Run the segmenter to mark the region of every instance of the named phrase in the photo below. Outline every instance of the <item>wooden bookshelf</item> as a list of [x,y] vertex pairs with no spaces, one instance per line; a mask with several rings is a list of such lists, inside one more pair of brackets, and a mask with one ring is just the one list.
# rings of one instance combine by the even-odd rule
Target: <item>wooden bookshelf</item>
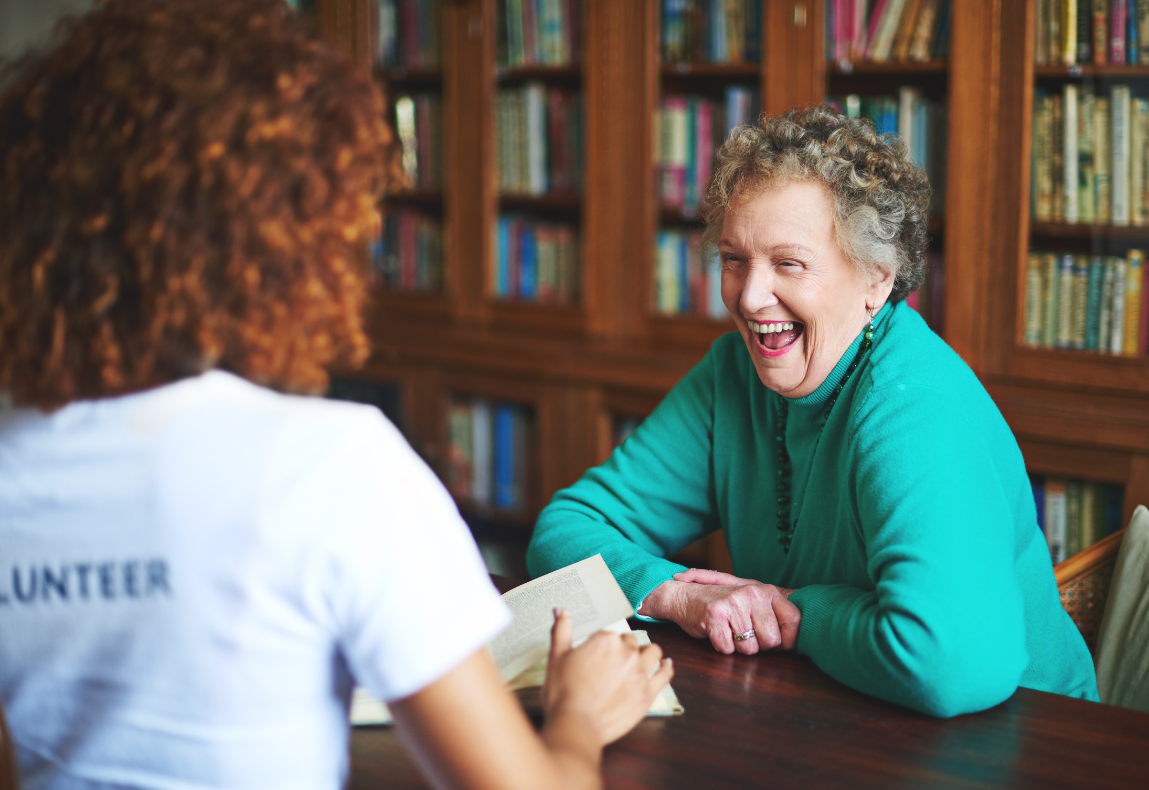
[[1149,502],[1149,360],[1058,349],[1035,348],[1024,345],[1024,275],[1029,250],[1110,253],[1149,243],[1149,228],[1032,221],[1030,201],[1031,155],[1034,93],[1038,85],[1054,88],[1068,80],[1135,81],[1149,77],[1149,67],[1120,65],[1040,66],[1034,65],[1034,1],[1002,4],[993,30],[999,43],[990,60],[1000,69],[1000,80],[990,79],[987,87],[996,88],[998,98],[982,136],[994,135],[998,143],[986,151],[984,169],[996,172],[997,189],[986,195],[993,214],[991,247],[980,279],[981,307],[970,327],[974,367],[1018,437],[1031,472],[1115,483],[1125,487],[1124,516],[1127,521],[1136,504]]
[[[1038,80],[1145,79],[1149,66],[1034,67],[1033,62],[1033,1],[965,0],[953,3],[949,55],[945,62],[836,65],[825,61],[822,1],[763,0],[763,57],[759,64],[671,64],[660,61],[658,0],[583,0],[580,59],[572,67],[499,69],[495,63],[496,0],[443,1],[441,75],[377,73],[380,80],[413,91],[441,84],[444,121],[444,290],[439,295],[378,294],[368,320],[376,354],[358,375],[400,382],[411,439],[441,471],[448,399],[451,393],[470,393],[530,404],[536,417],[538,475],[530,513],[502,515],[528,529],[539,506],[608,454],[611,421],[617,415],[640,417],[649,412],[730,324],[698,317],[657,315],[650,309],[655,235],[660,225],[690,226],[697,218],[659,204],[653,153],[654,117],[663,91],[706,92],[729,82],[756,87],[768,114],[819,101],[831,92],[882,91],[907,83],[948,102],[945,214],[929,227],[945,259],[945,338],[983,380],[1018,438],[1031,472],[1124,485],[1126,516],[1139,501],[1149,503],[1149,363],[1143,360],[1025,347],[1018,336],[1020,285],[1030,244],[1127,245],[1149,242],[1149,229],[1040,224],[1029,220],[1030,132],[1033,93]],[[581,194],[538,197],[499,194],[495,166],[494,99],[498,85],[536,80],[581,90],[584,115],[584,174]],[[580,301],[568,306],[499,301],[488,294],[493,230],[499,209],[512,208],[569,218],[581,227]],[[326,35],[367,66],[369,0],[320,0],[320,20]],[[393,200],[427,205],[435,196],[396,195]]]

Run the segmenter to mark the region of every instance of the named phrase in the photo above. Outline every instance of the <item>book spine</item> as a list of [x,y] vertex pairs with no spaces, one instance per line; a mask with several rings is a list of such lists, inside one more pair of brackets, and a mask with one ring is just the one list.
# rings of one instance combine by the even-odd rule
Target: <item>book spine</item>
[[1093,256],[1090,260],[1087,293],[1085,350],[1097,351],[1099,347],[1101,302],[1105,268],[1104,259],[1100,256]]
[[1086,549],[1099,539],[1100,525],[1103,515],[1100,506],[1103,500],[1099,493],[1099,487],[1097,483],[1084,482],[1081,487],[1081,523],[1079,536],[1080,540],[1080,550]]
[[1142,286],[1144,266],[1144,255],[1141,250],[1132,249],[1127,252],[1126,265],[1124,324],[1122,355],[1135,358],[1139,353],[1139,338],[1141,302],[1144,297]]
[[1087,64],[1092,61],[1092,0],[1070,0],[1076,7],[1076,15],[1077,29],[1076,42],[1077,46],[1076,63]]
[[1062,62],[1066,65],[1073,65],[1076,61],[1078,47],[1077,42],[1077,32],[1078,28],[1077,15],[1077,0],[1061,0],[1061,17],[1060,22],[1062,39],[1061,44]]
[[513,488],[514,455],[513,414],[511,407],[502,405],[495,408],[494,417],[494,492],[493,501],[496,507],[512,510],[516,505]]
[[1056,94],[1051,97],[1052,105],[1051,146],[1052,218],[1054,222],[1064,222],[1064,149],[1063,100],[1061,94]]
[[1100,303],[1098,324],[1099,328],[1098,349],[1101,353],[1108,353],[1111,344],[1112,314],[1115,270],[1112,258],[1105,259],[1105,266]]
[[1062,40],[1061,29],[1061,0],[1050,0],[1046,5],[1046,27],[1048,54],[1048,63],[1057,64],[1062,62],[1061,44]]
[[1044,483],[1042,480],[1031,475],[1030,478],[1031,487],[1034,498],[1037,523],[1044,537],[1045,529],[1045,496]]
[[486,400],[476,400],[471,406],[472,420],[473,466],[472,473],[472,497],[476,504],[487,507],[492,500],[493,464],[492,423],[490,405]]
[[1127,12],[1126,0],[1110,0],[1109,11],[1110,32],[1109,51],[1109,63],[1114,64],[1124,64],[1126,60],[1125,48],[1127,31],[1126,32]]
[[1108,10],[1109,0],[1093,0],[1093,61],[1095,65],[1105,65],[1108,61],[1107,56],[1109,52],[1108,19]]
[[518,296],[525,300],[534,300],[537,296],[538,277],[537,272],[537,245],[536,228],[533,223],[524,223],[520,234],[519,261]]
[[676,277],[678,284],[679,301],[676,312],[683,314],[691,312],[689,283],[689,268],[687,239],[685,234],[679,234],[677,238],[676,255]]
[[1066,557],[1073,556],[1081,550],[1082,546],[1081,533],[1082,511],[1082,484],[1078,481],[1067,481],[1065,494],[1066,502],[1066,526],[1065,553]]
[[1130,168],[1130,224],[1137,226],[1145,226],[1149,221],[1149,202],[1146,195],[1147,169],[1146,145],[1149,140],[1149,100],[1141,99],[1133,99],[1131,105]]
[[1073,255],[1065,254],[1060,257],[1058,270],[1059,290],[1059,300],[1057,310],[1057,339],[1055,344],[1057,348],[1068,348],[1072,347],[1073,331],[1073,304],[1074,288]]
[[918,17],[920,15],[924,0],[908,0],[899,21],[893,48],[893,56],[896,61],[904,62],[909,59],[910,48]]
[[918,18],[910,51],[910,59],[917,62],[923,62],[929,60],[933,41],[937,31],[938,22],[941,0],[925,0]]
[[1077,139],[1078,178],[1077,201],[1079,222],[1090,223],[1095,222],[1095,176],[1093,126],[1093,115],[1094,95],[1088,91],[1082,91],[1079,96],[1077,123],[1078,134]]
[[1138,29],[1138,63],[1141,65],[1149,65],[1149,0],[1136,0],[1136,14]]
[[1129,225],[1130,169],[1130,134],[1131,130],[1130,107],[1130,91],[1127,85],[1114,86],[1111,94],[1112,114],[1112,156],[1111,193],[1112,197],[1111,220],[1113,225],[1124,226]]
[[1126,264],[1122,258],[1113,257],[1112,262],[1114,268],[1113,283],[1112,304],[1110,316],[1111,320],[1110,343],[1109,350],[1111,354],[1121,356],[1123,348],[1124,338]]
[[1138,348],[1141,356],[1149,356],[1149,266],[1142,264],[1141,307],[1139,317]]
[[1056,564],[1062,562],[1065,558],[1065,546],[1067,522],[1067,509],[1065,481],[1060,479],[1052,478],[1047,478],[1045,482],[1045,530],[1047,542],[1052,562]]
[[1033,193],[1032,198],[1034,219],[1041,222],[1050,222],[1052,218],[1052,193],[1051,144],[1052,104],[1051,97],[1045,94],[1038,94],[1035,99],[1033,130]]
[[1031,252],[1028,256],[1026,274],[1025,319],[1025,344],[1032,346],[1040,346],[1041,338],[1042,275],[1041,260],[1040,255]]
[[1110,102],[1108,98],[1097,96],[1094,102],[1094,146],[1095,222],[1103,224],[1109,222],[1111,217],[1111,166],[1112,168],[1110,121]]
[[899,87],[898,101],[897,132],[905,143],[907,150],[912,152],[915,146],[914,131],[914,115],[915,103],[921,99],[921,93],[918,89],[908,86]]
[[1126,63],[1132,65],[1137,64],[1139,57],[1139,34],[1137,17],[1136,0],[1127,0],[1126,13],[1126,45],[1125,49]]
[[1070,347],[1074,349],[1081,350],[1085,348],[1085,341],[1087,314],[1088,286],[1088,279],[1089,269],[1087,256],[1075,256],[1073,267],[1072,315],[1071,322]]
[[1068,83],[1063,86],[1062,103],[1062,163],[1063,221],[1070,223],[1078,223],[1078,165],[1079,161],[1077,133],[1078,129],[1077,113],[1078,109],[1078,92],[1076,84]]
[[1058,314],[1060,303],[1060,286],[1059,263],[1056,255],[1048,253],[1042,256],[1043,264],[1043,287],[1042,328],[1042,346],[1051,348],[1056,346],[1058,327],[1059,323]]

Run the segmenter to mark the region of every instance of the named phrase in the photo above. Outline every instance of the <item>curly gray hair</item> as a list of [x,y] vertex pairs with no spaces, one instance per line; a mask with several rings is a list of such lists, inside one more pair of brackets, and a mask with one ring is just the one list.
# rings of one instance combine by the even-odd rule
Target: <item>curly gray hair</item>
[[868,278],[873,278],[875,269],[894,273],[895,279],[889,302],[896,303],[917,289],[925,281],[930,188],[923,169],[913,163],[901,138],[878,134],[868,119],[850,119],[826,105],[793,109],[779,116],[763,116],[756,125],[737,128],[721,147],[707,197],[711,207],[706,214],[705,241],[716,246],[730,201],[751,196],[766,188],[797,182],[820,182],[827,188],[833,204],[835,233],[842,252]]

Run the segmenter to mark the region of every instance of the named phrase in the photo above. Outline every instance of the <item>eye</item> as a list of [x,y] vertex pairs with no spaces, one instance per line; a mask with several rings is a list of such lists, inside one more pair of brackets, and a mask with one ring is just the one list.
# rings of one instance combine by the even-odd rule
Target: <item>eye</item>
[[721,259],[723,268],[728,269],[737,269],[744,265],[744,259],[736,255],[729,253],[723,253]]

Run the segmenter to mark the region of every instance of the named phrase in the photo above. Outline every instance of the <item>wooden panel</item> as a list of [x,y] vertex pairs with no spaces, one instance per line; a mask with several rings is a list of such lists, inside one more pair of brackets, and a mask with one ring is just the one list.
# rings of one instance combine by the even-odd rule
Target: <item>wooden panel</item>
[[497,165],[495,157],[493,107],[494,103],[495,19],[494,0],[458,0],[443,4],[443,154],[445,227],[444,232],[444,284],[456,321],[475,321],[485,316],[486,274],[492,265],[490,239],[496,214]]
[[1021,440],[1019,444],[1025,460],[1027,470],[1036,474],[1061,476],[1098,482],[1124,485],[1129,476],[1130,468],[1130,456],[1126,453],[1058,444]]
[[1018,383],[1001,383],[989,379],[987,388],[1015,434],[1021,439],[1145,453],[1149,445],[1149,411],[1141,398],[1114,396],[1098,396],[1066,390],[1056,390]]
[[[998,137],[997,111],[1000,70],[1000,0],[966,0],[952,4],[950,66],[945,255],[945,339],[978,372],[983,353],[987,265],[991,252],[990,220],[1000,185],[997,168],[1009,165],[994,155]],[[1001,211],[1017,211],[1011,201]]]
[[820,102],[824,96],[825,76],[824,49],[822,34],[823,0],[766,0],[764,18],[764,55],[762,63],[762,107],[764,112],[771,115],[780,114],[794,107],[808,106]]
[[589,468],[599,463],[598,422],[603,410],[601,389],[585,386],[552,386],[545,389],[539,419],[540,446],[545,458],[541,470],[541,500],[544,505],[555,492],[572,484]]
[[640,333],[645,312],[647,280],[652,269],[656,208],[652,139],[658,87],[657,20],[658,0],[629,0],[625,2],[594,0],[585,3],[584,54],[585,191],[593,199],[586,202],[583,233],[584,302],[592,332],[612,337],[633,337]]

